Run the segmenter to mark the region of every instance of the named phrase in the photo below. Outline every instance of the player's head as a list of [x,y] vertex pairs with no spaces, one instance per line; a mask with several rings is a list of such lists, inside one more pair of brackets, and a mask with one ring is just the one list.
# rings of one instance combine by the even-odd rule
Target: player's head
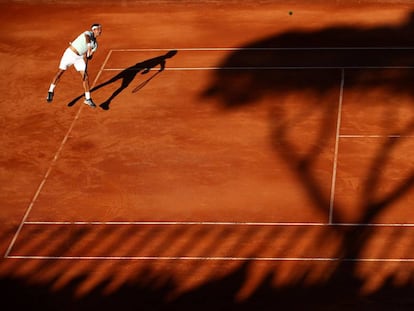
[[102,25],[98,23],[95,23],[91,25],[91,29],[93,32],[95,36],[96,37],[100,35],[101,35],[102,31]]
[[166,58],[170,58],[176,55],[177,54],[177,50],[173,50],[169,51],[168,53],[166,53],[164,57]]

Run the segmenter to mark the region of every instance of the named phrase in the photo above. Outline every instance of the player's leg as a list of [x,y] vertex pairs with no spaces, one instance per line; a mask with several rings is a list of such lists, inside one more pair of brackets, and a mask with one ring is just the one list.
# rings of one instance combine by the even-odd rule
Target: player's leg
[[54,90],[56,86],[60,80],[61,77],[65,71],[66,70],[61,69],[60,68],[54,77],[51,83],[49,88],[48,93],[46,100],[49,102],[52,102],[54,93]]
[[54,90],[60,79],[63,74],[67,69],[69,67],[74,63],[74,53],[69,49],[67,49],[64,53],[60,61],[58,72],[57,72],[52,81],[49,88],[48,93],[46,100],[49,102],[53,101]]
[[74,64],[76,69],[80,74],[82,78],[83,86],[85,94],[85,98],[84,103],[89,106],[93,108],[97,108],[94,102],[92,101],[90,91],[89,79],[87,71],[86,64],[83,58],[79,58],[77,62]]
[[[60,80],[61,76],[64,74],[65,70],[63,69],[59,69],[54,77],[52,81],[51,86],[53,85],[53,88],[56,86]],[[53,92],[53,89],[51,91]]]

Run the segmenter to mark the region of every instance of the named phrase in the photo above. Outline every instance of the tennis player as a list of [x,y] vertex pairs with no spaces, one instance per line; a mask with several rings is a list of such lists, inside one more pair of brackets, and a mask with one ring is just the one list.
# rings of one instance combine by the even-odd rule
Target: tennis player
[[96,51],[98,46],[97,38],[102,34],[102,26],[98,23],[91,25],[91,29],[80,34],[74,41],[70,43],[68,48],[65,51],[61,59],[58,71],[53,79],[48,92],[47,99],[46,97],[47,102],[52,102],[55,88],[64,72],[71,66],[74,65],[75,69],[81,74],[85,93],[85,98],[84,103],[93,108],[97,107],[91,99],[89,81],[87,71],[87,63]]

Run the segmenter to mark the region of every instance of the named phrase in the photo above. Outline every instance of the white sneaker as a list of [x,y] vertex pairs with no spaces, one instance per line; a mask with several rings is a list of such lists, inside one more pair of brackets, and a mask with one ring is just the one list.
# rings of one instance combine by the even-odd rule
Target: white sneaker
[[96,106],[94,102],[93,103],[92,99],[85,99],[84,101],[84,105],[85,104],[93,108],[96,108]]

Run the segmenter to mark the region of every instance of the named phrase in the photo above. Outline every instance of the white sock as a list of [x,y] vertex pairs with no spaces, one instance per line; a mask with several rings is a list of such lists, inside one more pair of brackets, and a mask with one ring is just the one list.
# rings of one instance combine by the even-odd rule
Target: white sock
[[90,93],[91,92],[85,92],[85,99],[87,99],[87,100],[91,98]]
[[54,92],[54,90],[56,86],[55,84],[51,84],[49,90],[49,92]]

